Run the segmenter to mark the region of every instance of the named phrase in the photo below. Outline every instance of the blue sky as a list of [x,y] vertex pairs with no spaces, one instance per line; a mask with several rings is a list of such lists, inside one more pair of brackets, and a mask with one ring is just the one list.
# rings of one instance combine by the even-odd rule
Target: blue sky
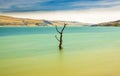
[[0,0],[0,15],[7,15],[17,17],[39,19],[54,20],[58,20],[75,21],[84,22],[93,23],[108,22],[106,21],[120,20],[120,0]]
[[0,12],[20,12],[35,11],[53,11],[68,10],[81,10],[85,9],[100,8],[107,8],[115,6],[120,6],[120,0],[0,0]]

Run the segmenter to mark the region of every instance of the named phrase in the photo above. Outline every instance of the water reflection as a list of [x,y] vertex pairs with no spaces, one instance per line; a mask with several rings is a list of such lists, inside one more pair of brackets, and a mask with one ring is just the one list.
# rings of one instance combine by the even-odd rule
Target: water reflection
[[63,73],[64,71],[65,66],[64,55],[64,50],[63,49],[59,51],[58,54],[58,68],[57,68],[59,71],[59,73]]
[[58,57],[59,55],[59,62],[62,63],[63,63],[64,57],[63,52],[64,54],[63,50],[60,50],[59,53]]

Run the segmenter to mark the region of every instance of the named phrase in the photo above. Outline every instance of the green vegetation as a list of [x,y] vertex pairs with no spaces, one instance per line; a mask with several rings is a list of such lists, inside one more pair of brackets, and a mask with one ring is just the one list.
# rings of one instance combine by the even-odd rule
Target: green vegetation
[[108,22],[97,24],[91,26],[120,26],[120,20],[116,21]]
[[31,19],[21,18],[17,18],[8,16],[4,16],[0,15],[0,26],[49,26],[60,25],[64,25],[62,24],[67,23],[69,25],[75,25],[73,26],[78,25],[80,26],[81,25],[89,25],[86,23],[77,22],[71,21],[55,21],[41,20]]

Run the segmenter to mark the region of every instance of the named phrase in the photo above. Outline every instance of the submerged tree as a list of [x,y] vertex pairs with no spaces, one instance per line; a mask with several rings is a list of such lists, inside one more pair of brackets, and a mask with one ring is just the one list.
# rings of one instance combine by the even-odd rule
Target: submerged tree
[[62,50],[63,47],[62,46],[63,41],[62,36],[63,38],[63,32],[67,24],[64,23],[64,26],[61,31],[59,31],[56,25],[56,30],[60,35],[60,37],[59,40],[56,34],[55,37],[59,42],[59,50]]

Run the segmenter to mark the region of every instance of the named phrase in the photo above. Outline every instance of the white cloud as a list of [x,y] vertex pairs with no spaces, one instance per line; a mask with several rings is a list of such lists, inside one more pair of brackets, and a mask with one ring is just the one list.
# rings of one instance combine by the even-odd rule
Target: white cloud
[[116,6],[116,7],[105,8],[101,8],[97,9],[99,8],[94,9],[84,10],[77,10],[63,11],[59,11],[39,12],[40,11],[36,12],[23,12],[25,13],[21,12],[22,13],[18,12],[20,13],[0,13],[0,14],[5,15],[13,16],[15,17],[26,18],[39,19],[54,20],[59,20],[74,21],[84,22],[91,23],[97,23],[111,21],[120,20],[120,6]]
[[88,5],[88,7],[95,6],[109,6],[107,5],[112,6],[118,6],[119,5],[120,7],[120,0],[103,0],[99,1],[89,1],[83,2],[85,1],[81,2],[82,1],[74,2],[69,3],[73,6],[83,6],[87,7]]
[[52,0],[33,0],[35,1],[27,0],[10,0],[4,1],[6,0],[0,0],[0,8],[3,8],[1,9],[6,8],[10,8],[12,6],[25,7],[27,7],[39,2],[40,3],[42,3],[47,2]]

